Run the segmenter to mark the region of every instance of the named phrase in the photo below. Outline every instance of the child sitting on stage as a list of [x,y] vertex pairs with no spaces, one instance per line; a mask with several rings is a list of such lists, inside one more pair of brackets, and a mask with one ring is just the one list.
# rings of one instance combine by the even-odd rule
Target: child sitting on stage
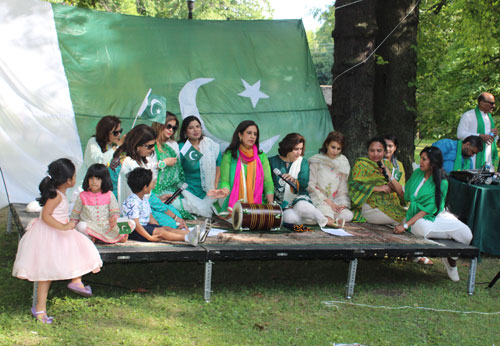
[[103,242],[108,243],[124,242],[128,239],[126,234],[120,234],[117,224],[117,220],[119,215],[119,207],[115,197],[112,191],[113,187],[108,169],[102,164],[92,164],[88,169],[82,185],[84,191],[80,193],[76,201],[70,218],[78,223],[76,229],[90,236],[92,240],[98,239]]
[[127,174],[127,183],[133,193],[123,202],[122,209],[122,215],[136,222],[136,230],[129,235],[129,239],[141,241],[147,241],[156,242],[164,240],[171,241],[185,241],[193,246],[197,246],[199,237],[200,230],[200,226],[194,227],[190,232],[186,227],[177,229],[166,226],[160,226],[151,213],[151,208],[149,202],[149,195],[155,186],[155,182],[152,178],[152,171],[144,168],[137,168]]

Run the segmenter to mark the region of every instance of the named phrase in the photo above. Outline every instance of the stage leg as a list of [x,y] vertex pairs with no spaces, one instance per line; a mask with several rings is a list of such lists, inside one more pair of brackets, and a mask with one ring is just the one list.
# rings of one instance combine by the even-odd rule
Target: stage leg
[[210,302],[211,292],[211,283],[212,271],[212,267],[213,261],[209,260],[205,262],[205,274],[204,293],[204,299],[206,302]]
[[345,295],[346,299],[351,299],[353,295],[355,283],[356,274],[358,259],[356,258],[350,261],[349,265],[348,276]]
[[12,214],[11,207],[9,204],[8,211],[8,215],[7,228],[7,232],[8,234],[11,233],[12,225],[12,220],[13,216]]
[[497,282],[500,277],[500,270],[488,285],[487,288],[489,288],[493,287],[496,282]]
[[471,260],[469,272],[468,281],[468,293],[469,295],[473,295],[475,286],[475,281],[477,265],[477,257]]

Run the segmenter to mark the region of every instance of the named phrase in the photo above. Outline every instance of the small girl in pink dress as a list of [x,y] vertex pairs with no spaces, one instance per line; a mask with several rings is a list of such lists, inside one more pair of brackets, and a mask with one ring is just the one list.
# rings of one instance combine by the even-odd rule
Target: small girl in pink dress
[[106,243],[126,242],[128,234],[120,234],[117,224],[117,220],[120,212],[117,201],[112,191],[113,187],[108,169],[102,164],[93,164],[88,168],[82,187],[84,191],[80,193],[75,203],[71,216],[71,220],[78,222],[77,227],[78,230],[89,235],[92,239],[96,239]]
[[91,286],[84,286],[81,276],[90,272],[98,272],[102,266],[102,261],[96,247],[86,236],[75,230],[75,222],[68,219],[68,203],[65,196],[66,190],[75,185],[75,167],[71,161],[63,158],[52,162],[48,168],[48,174],[41,182],[39,186],[41,197],[37,199],[43,208],[39,217],[29,224],[26,232],[19,242],[16,258],[13,268],[13,276],[20,278],[38,282],[36,305],[32,307],[31,312],[34,317],[41,322],[49,324],[53,322],[53,318],[46,315],[46,302],[49,289],[52,281],[72,279],[67,287],[73,292],[88,297],[92,295]]

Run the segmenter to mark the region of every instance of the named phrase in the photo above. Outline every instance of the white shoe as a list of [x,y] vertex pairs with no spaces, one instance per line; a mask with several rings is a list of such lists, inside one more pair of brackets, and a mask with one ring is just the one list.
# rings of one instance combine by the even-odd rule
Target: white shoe
[[200,231],[200,227],[201,226],[197,225],[185,236],[185,241],[192,245],[196,247],[198,244]]
[[446,268],[448,276],[452,281],[456,282],[460,280],[458,272],[457,267],[452,267],[449,263],[447,258],[442,258],[442,260]]

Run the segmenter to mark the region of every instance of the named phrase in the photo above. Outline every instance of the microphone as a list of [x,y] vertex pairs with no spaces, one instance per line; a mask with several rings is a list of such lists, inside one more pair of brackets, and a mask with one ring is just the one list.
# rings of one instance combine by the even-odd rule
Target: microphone
[[385,169],[381,167],[383,166],[383,165],[381,161],[378,161],[377,164],[379,168],[382,168],[382,173],[386,181],[389,181],[389,178]]
[[273,173],[277,176],[281,178],[287,183],[296,191],[298,191],[296,184],[285,179],[283,176],[281,172],[278,168],[274,168],[273,171]]
[[178,196],[180,194],[188,187],[188,185],[187,183],[183,183],[183,184],[179,186],[179,187],[172,195],[172,196],[167,199],[164,203],[167,204],[171,204]]

